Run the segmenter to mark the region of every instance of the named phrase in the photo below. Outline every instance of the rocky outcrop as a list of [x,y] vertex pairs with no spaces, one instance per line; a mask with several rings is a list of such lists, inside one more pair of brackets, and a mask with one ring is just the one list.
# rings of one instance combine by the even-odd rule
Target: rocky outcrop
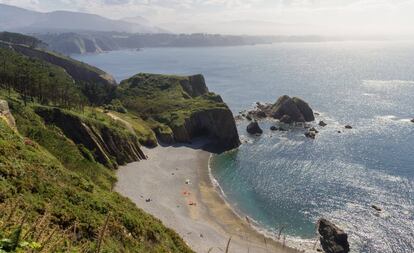
[[323,249],[326,253],[346,253],[350,251],[348,240],[348,236],[345,232],[329,221],[325,219],[320,219],[318,222],[318,231],[320,235],[320,242]]
[[52,124],[60,128],[65,135],[77,144],[81,144],[93,152],[95,160],[110,168],[114,169],[121,165],[131,162],[141,160],[146,158],[140,147],[138,138],[127,131],[122,131],[107,126],[103,123],[85,119],[79,116],[56,108],[40,107],[36,107],[35,112],[43,118],[47,124]]
[[188,79],[180,80],[180,84],[185,92],[187,92],[191,97],[195,97],[203,95],[209,92],[205,82],[204,76],[200,74],[197,75],[189,76]]
[[313,111],[312,110],[307,103],[300,99],[295,97],[293,99],[286,95],[284,95],[278,99],[276,103],[270,108],[270,113],[273,118],[280,119],[285,116],[289,116],[292,122],[306,122],[313,121],[314,119]]
[[9,107],[7,101],[3,100],[0,99],[0,119],[2,119],[6,122],[8,126],[14,130],[16,130],[16,125],[15,120],[9,109]]
[[172,129],[175,142],[190,142],[194,137],[204,136],[208,137],[211,142],[220,149],[227,150],[235,148],[239,146],[240,142],[235,122],[232,114],[229,109],[219,108],[214,108],[193,113],[189,118],[185,119],[185,124],[178,126],[172,126],[171,129]]
[[260,127],[257,121],[253,121],[255,122],[252,122],[247,126],[246,131],[250,134],[254,135],[255,134],[262,134],[263,132],[263,131]]
[[299,98],[295,97],[292,98],[286,95],[279,97],[275,104],[265,104],[257,103],[257,108],[254,110],[249,112],[250,116],[255,119],[259,119],[267,117],[271,117],[279,120],[284,123],[290,124],[296,122],[310,122],[315,120],[314,114],[312,109],[306,102]]

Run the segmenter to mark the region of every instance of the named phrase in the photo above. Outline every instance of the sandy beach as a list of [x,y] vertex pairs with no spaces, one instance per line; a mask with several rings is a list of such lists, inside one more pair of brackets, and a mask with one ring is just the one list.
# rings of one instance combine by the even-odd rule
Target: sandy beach
[[218,193],[210,180],[208,169],[208,160],[211,154],[198,148],[203,144],[198,142],[190,147],[181,146],[177,147],[160,147],[143,150],[148,156],[148,160],[132,163],[122,167],[117,171],[118,181],[115,190],[129,198],[141,208],[158,218],[167,226],[177,231],[190,247],[197,252],[207,253],[224,252],[228,241],[231,236],[230,252],[278,253],[299,252],[270,239],[265,239],[263,235],[257,232],[244,220],[239,218],[228,206]]

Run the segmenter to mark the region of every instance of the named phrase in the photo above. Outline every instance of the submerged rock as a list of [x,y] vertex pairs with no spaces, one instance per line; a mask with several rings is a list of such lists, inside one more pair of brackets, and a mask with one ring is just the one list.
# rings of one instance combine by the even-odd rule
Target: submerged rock
[[313,127],[308,130],[311,132],[319,133],[319,131],[314,127]]
[[346,125],[345,128],[348,129],[353,129],[353,127],[349,125]]
[[262,130],[257,122],[258,121],[253,121],[255,122],[251,122],[247,127],[247,129],[246,129],[249,134],[262,134],[263,132],[263,130]]
[[375,209],[376,211],[381,212],[382,210],[379,206],[375,205],[371,205],[371,208]]
[[294,121],[289,115],[285,115],[280,118],[280,122],[284,123],[289,124],[293,123]]
[[320,242],[323,249],[326,253],[347,253],[350,251],[348,239],[348,235],[334,224],[326,219],[320,219],[318,222],[318,231],[320,235]]
[[279,129],[275,126],[271,126],[270,129],[272,131],[276,131]]
[[324,121],[320,121],[319,124],[319,126],[324,127],[328,125],[324,122]]
[[309,131],[305,133],[305,136],[308,138],[315,139],[316,137],[316,133],[312,131]]

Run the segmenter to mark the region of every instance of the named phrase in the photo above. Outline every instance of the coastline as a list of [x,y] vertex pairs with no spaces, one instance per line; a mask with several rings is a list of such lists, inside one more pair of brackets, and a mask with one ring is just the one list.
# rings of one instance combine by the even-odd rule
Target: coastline
[[206,142],[196,141],[192,145],[186,146],[159,147],[152,149],[143,150],[149,156],[148,160],[132,163],[122,167],[117,172],[118,182],[115,188],[117,192],[131,199],[140,208],[160,219],[166,226],[175,230],[195,252],[223,252],[230,237],[231,239],[229,252],[260,252],[288,253],[299,252],[298,250],[285,246],[281,243],[265,237],[233,211],[218,191],[217,187],[212,183],[209,166],[210,153],[200,149]]

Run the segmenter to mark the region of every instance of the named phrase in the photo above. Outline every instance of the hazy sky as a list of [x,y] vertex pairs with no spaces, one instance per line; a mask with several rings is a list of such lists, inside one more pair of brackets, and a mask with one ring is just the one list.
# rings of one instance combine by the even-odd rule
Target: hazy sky
[[238,34],[311,34],[334,35],[390,35],[407,34],[414,35],[414,0],[88,0],[0,0],[1,3],[14,5],[40,11],[67,10],[80,11],[98,14],[115,19],[136,16],[142,16],[148,19],[153,23],[175,32],[200,32]]

